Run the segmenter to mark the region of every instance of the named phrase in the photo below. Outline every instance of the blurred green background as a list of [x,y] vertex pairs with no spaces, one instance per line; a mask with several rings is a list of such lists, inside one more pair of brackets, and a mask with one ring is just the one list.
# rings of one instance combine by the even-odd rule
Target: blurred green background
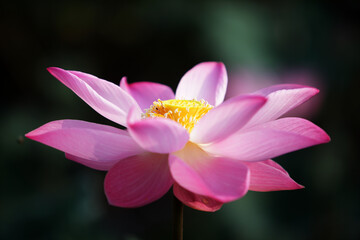
[[[180,77],[194,65],[203,61],[224,61],[230,76],[240,68],[275,75],[282,75],[292,71],[305,70],[317,76],[315,86],[321,82],[322,105],[310,119],[326,130],[332,138],[331,143],[288,154],[276,159],[296,181],[306,186],[304,190],[264,193],[250,192],[242,199],[225,205],[217,213],[207,213],[185,208],[184,239],[360,239],[359,116],[359,48],[360,32],[355,20],[359,12],[358,1],[339,1],[333,4],[314,1],[207,1],[138,1],[101,3],[93,1],[35,1],[0,1],[0,64],[2,84],[1,106],[0,215],[0,239],[123,239],[127,240],[146,239],[171,239],[171,193],[147,206],[136,209],[123,209],[109,206],[103,192],[104,172],[93,170],[65,159],[63,153],[24,138],[24,134],[52,120],[65,119],[79,119],[99,123],[116,125],[99,115],[46,71],[46,67],[54,66],[87,72],[116,83],[126,74],[129,82],[152,81],[167,84],[175,90]],[[241,78],[229,80],[242,82]]]

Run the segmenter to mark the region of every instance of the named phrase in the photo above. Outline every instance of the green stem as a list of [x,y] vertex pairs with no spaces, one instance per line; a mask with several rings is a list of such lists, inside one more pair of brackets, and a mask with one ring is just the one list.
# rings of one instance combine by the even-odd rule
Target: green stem
[[176,240],[183,240],[183,205],[174,195],[173,197],[173,239]]

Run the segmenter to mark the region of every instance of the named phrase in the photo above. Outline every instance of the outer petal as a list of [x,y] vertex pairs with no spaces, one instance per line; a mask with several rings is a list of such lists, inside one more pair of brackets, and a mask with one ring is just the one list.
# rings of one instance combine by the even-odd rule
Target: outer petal
[[25,135],[27,137],[31,139],[42,143],[67,153],[67,158],[99,170],[107,170],[118,161],[127,157],[138,154],[144,151],[135,143],[126,131],[108,126],[92,123],[76,120],[60,120],[48,123],[40,127]]
[[169,119],[161,118],[155,118],[139,119],[139,115],[135,111],[131,110],[128,117],[128,130],[133,139],[142,147],[148,151],[152,152],[161,153],[168,153],[176,151],[182,149],[189,139],[189,135],[186,129],[176,122]]
[[320,128],[307,120],[299,118],[284,118],[258,125],[252,128],[241,130],[221,141],[207,145],[201,146],[207,151],[214,154],[228,157],[244,161],[261,161],[304,148],[330,141],[329,136]]
[[140,155],[130,157],[119,162],[110,169],[105,178],[105,182],[104,183],[106,196],[110,204],[121,207],[139,207],[150,203],[162,197],[170,188],[173,183],[168,165],[168,155],[149,153],[145,153]]
[[91,107],[100,114],[109,119],[126,127],[126,117],[128,112],[131,107],[135,106],[136,110],[140,113],[140,109],[136,102],[131,96],[118,86],[110,82],[98,78],[89,74],[73,71],[67,71],[56,67],[47,68],[50,73],[73,91]]
[[317,94],[319,90],[315,88],[300,85],[292,84],[283,84],[279,85],[275,85],[258,91],[253,94],[258,95],[266,96],[268,99],[267,103],[255,114],[251,120],[247,123],[246,128],[269,121],[274,120],[278,118],[290,110],[296,107],[306,101],[313,96]]
[[248,189],[249,183],[249,172],[247,167],[240,162],[225,158],[212,157],[200,149],[196,144],[188,143],[184,149],[175,153],[170,155],[169,160],[171,173],[175,181],[181,186],[187,190],[200,195],[206,196],[221,202],[227,202],[235,200],[245,195]]
[[228,100],[210,111],[203,117],[200,120],[195,126],[190,135],[191,141],[198,143],[208,143],[222,139],[235,132],[245,125],[248,121],[266,102],[266,98],[259,96],[244,95],[242,96],[238,96]]
[[106,171],[108,170],[121,159],[112,161],[98,161],[90,160],[83,158],[78,157],[70,154],[69,153],[65,153],[65,157],[68,159],[86,166],[94,169]]
[[176,183],[174,183],[173,188],[173,192],[176,197],[177,198],[184,204],[190,207],[198,210],[210,212],[214,212],[218,210],[222,207],[223,203],[208,197],[203,196],[196,194],[193,193],[183,188],[179,185]]
[[153,103],[155,101],[158,99],[165,100],[172,99],[176,98],[171,88],[165,85],[159,83],[147,82],[139,82],[128,84],[127,81],[126,77],[123,77],[120,83],[120,87],[130,94],[137,102],[142,110],[149,108]]
[[270,191],[289,190],[300,189],[304,187],[294,181],[289,175],[280,165],[275,162],[271,160],[266,160],[259,162],[244,162],[250,170],[250,183],[249,190],[265,192],[266,191]]
[[184,99],[191,100],[195,98],[201,100],[199,99],[204,99],[210,104],[216,106],[223,102],[226,91],[228,79],[226,69],[223,63],[217,62],[204,62],[197,65],[188,71],[182,78],[177,88],[176,93],[176,99]]

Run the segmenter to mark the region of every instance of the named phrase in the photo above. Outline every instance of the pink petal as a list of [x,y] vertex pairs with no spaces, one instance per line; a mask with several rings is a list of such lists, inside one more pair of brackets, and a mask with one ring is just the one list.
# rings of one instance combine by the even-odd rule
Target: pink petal
[[165,85],[159,83],[147,82],[139,82],[128,84],[126,77],[123,77],[120,84],[120,87],[130,94],[137,102],[142,110],[147,109],[153,104],[153,102],[159,100],[157,99],[163,100],[174,99],[175,97],[173,92],[171,88]]
[[250,183],[249,190],[255,191],[259,191],[263,192],[268,191],[291,190],[304,188],[294,181],[289,175],[280,165],[275,162],[271,160],[266,160],[259,162],[242,162],[247,165],[250,170]]
[[203,117],[200,120],[195,126],[192,131],[190,137],[192,142],[201,143],[208,143],[219,140],[226,137],[231,134],[238,130],[245,125],[248,121],[266,102],[266,98],[259,96],[243,95],[245,96],[238,96],[228,100],[216,107],[210,111]]
[[110,161],[105,161],[107,162],[102,161],[98,161],[90,160],[83,158],[78,157],[70,154],[69,153],[65,153],[65,157],[70,160],[81,164],[94,169],[106,171],[110,169],[113,165],[119,161],[120,160]]
[[269,121],[274,120],[278,118],[290,110],[294,108],[303,103],[319,92],[319,90],[315,88],[300,85],[292,84],[283,84],[279,85],[275,85],[258,91],[253,94],[258,95],[266,96],[268,99],[267,103],[255,114],[251,120],[247,123],[246,128]]
[[105,182],[104,183],[106,196],[110,204],[115,206],[132,208],[133,207],[140,207],[155,201],[162,197],[170,188],[173,183],[168,165],[168,155],[149,153],[143,153],[143,154],[127,158],[120,161],[110,169],[105,178]]
[[177,88],[176,93],[176,99],[182,99],[191,100],[195,98],[199,100],[203,99],[207,101],[210,105],[217,106],[223,102],[226,91],[227,83],[228,79],[227,76],[226,69],[223,63],[217,62],[204,62],[197,65],[188,71],[182,78]]
[[124,158],[144,152],[132,139],[127,132],[113,127],[76,120],[60,120],[56,121],[50,122],[27,134],[24,136],[67,153],[66,157],[70,159],[96,169],[101,170],[107,170],[118,161]]
[[110,82],[98,78],[89,74],[75,71],[67,71],[56,67],[52,67],[47,69],[50,73],[73,91],[90,106],[101,115],[121,125],[126,126],[126,117],[128,112],[131,107],[135,106],[137,111],[140,113],[140,109],[136,102],[131,96],[118,86]]
[[202,211],[210,212],[214,212],[218,210],[222,207],[223,203],[208,197],[202,196],[191,192],[186,190],[176,183],[174,183],[173,188],[173,192],[176,197],[177,198],[184,204],[189,207]]
[[212,157],[198,147],[196,144],[188,143],[184,149],[175,153],[170,155],[169,160],[171,173],[175,181],[182,187],[191,192],[208,197],[221,202],[227,202],[235,200],[245,195],[248,189],[249,183],[249,172],[247,167],[239,161],[236,161],[221,157]]
[[207,145],[201,146],[207,151],[214,154],[244,161],[261,161],[304,148],[323,143],[329,142],[330,140],[329,136],[320,128],[307,120],[299,118],[283,118],[277,120],[258,125],[252,128],[241,130],[221,141]]
[[128,121],[128,130],[133,139],[143,148],[150,152],[163,153],[168,153],[176,151],[182,149],[189,139],[189,135],[186,129],[176,122],[172,120],[164,118],[154,118],[140,119],[138,113],[131,110],[129,114]]

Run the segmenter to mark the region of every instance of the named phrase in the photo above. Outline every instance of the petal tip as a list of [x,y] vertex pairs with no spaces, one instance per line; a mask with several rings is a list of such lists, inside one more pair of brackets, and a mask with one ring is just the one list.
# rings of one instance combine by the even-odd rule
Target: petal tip
[[304,86],[302,87],[309,89],[309,91],[311,91],[310,97],[312,97],[316,95],[320,92],[320,90],[314,87]]
[[126,76],[125,76],[121,78],[120,83],[120,87],[121,87],[126,90],[128,86],[126,85],[128,85],[127,78]]
[[325,134],[324,138],[324,142],[322,143],[327,143],[331,141],[331,139],[329,135],[324,131],[324,136]]
[[37,137],[42,134],[43,130],[42,132],[42,127],[46,125],[46,124],[29,132],[24,135],[26,137],[33,140],[36,140]]
[[58,67],[48,67],[47,70],[50,74],[62,82],[63,77],[61,77],[63,73],[64,74],[70,74],[69,71],[63,69]]
[[295,189],[304,189],[305,187],[305,186],[298,184],[297,183],[298,188]]
[[331,140],[330,136],[325,132],[322,128],[318,127],[319,129],[320,135],[318,139],[319,140],[319,144],[322,144],[330,142]]
[[298,190],[303,189],[306,187],[298,183],[293,180],[293,184],[291,185],[294,185],[290,188],[286,189],[287,190]]
[[202,62],[194,66],[193,69],[200,67],[200,68],[205,67],[205,69],[211,69],[218,72],[226,75],[227,77],[227,73],[225,64],[223,62],[209,61],[207,62]]
[[222,62],[214,62],[214,65],[220,69],[225,73],[227,73],[226,70],[225,64]]
[[53,74],[53,72],[60,71],[65,71],[63,69],[56,67],[49,67],[47,68],[46,68],[48,72],[51,72],[49,73]]
[[24,135],[26,138],[33,139],[33,134],[34,136],[33,132],[35,131],[30,131],[32,132],[29,132]]
[[56,68],[54,67],[47,67],[46,70],[50,72],[52,71],[52,69]]
[[320,92],[320,90],[316,88],[313,88],[313,89],[315,93],[316,94]]
[[320,91],[320,90],[314,87],[303,85],[295,85],[299,87],[297,88],[303,88],[308,90],[312,93],[309,94],[310,96],[311,97],[319,93]]
[[226,67],[224,63],[223,62],[209,61],[207,62],[202,62],[194,66],[193,69],[196,68],[201,67],[205,67],[205,69],[211,69],[219,72],[220,73],[227,74]]

